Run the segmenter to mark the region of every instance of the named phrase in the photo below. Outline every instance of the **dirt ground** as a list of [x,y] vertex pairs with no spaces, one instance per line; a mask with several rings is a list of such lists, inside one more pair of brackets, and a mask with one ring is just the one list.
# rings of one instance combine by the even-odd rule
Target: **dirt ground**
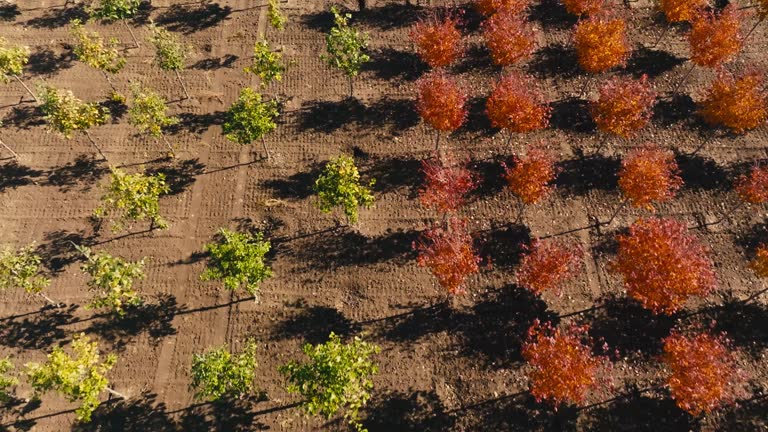
[[[182,36],[195,50],[183,74],[193,98],[185,102],[175,77],[154,67],[149,44],[125,51],[129,63],[114,81],[125,94],[130,80],[145,82],[172,100],[171,111],[183,120],[168,136],[177,149],[177,159],[164,159],[164,145],[136,134],[118,105],[112,123],[92,130],[113,165],[166,173],[174,190],[160,203],[171,229],[147,233],[140,224],[121,234],[95,229],[90,218],[109,170],[82,135],[69,140],[47,132],[41,115],[16,83],[0,86],[1,136],[21,157],[0,162],[0,242],[21,245],[35,241],[53,279],[48,295],[69,305],[55,310],[18,292],[7,292],[0,304],[0,355],[11,355],[17,364],[40,359],[55,345],[68,342],[77,331],[91,334],[120,358],[111,375],[113,387],[131,398],[102,404],[88,425],[74,425],[73,405],[54,395],[43,396],[42,402],[5,407],[0,429],[47,431],[161,431],[344,430],[344,423],[303,417],[276,367],[300,356],[303,343],[324,341],[331,330],[344,336],[359,335],[382,346],[373,399],[362,415],[369,431],[533,431],[537,430],[652,431],[768,431],[767,378],[768,314],[765,297],[744,307],[735,303],[764,287],[745,266],[757,243],[768,240],[766,208],[742,209],[726,222],[693,231],[711,248],[719,279],[718,291],[672,318],[656,318],[626,299],[618,278],[606,269],[615,250],[614,235],[646,211],[625,210],[610,227],[588,228],[595,218],[606,219],[620,201],[615,179],[622,154],[648,140],[676,151],[685,185],[679,197],[656,211],[693,224],[713,221],[736,201],[730,180],[755,160],[766,159],[766,127],[735,138],[703,128],[693,113],[714,73],[698,67],[674,98],[669,92],[688,68],[684,27],[672,27],[656,48],[650,48],[664,27],[648,2],[621,6],[630,19],[634,52],[625,69],[610,74],[649,75],[661,96],[651,126],[632,141],[611,140],[599,154],[593,154],[600,139],[589,117],[585,99],[576,97],[588,76],[579,72],[568,37],[575,20],[552,0],[536,1],[529,14],[542,35],[538,52],[520,68],[536,76],[553,104],[552,126],[544,132],[514,138],[509,148],[504,134],[491,130],[483,114],[485,98],[499,73],[480,44],[477,15],[468,9],[463,17],[470,44],[467,57],[452,69],[472,93],[469,123],[444,143],[485,178],[481,187],[461,213],[470,220],[481,251],[494,265],[468,280],[468,295],[447,302],[431,274],[416,265],[410,244],[437,215],[418,205],[419,161],[431,153],[434,134],[415,114],[413,81],[427,70],[412,52],[407,29],[427,8],[449,2],[368,0],[368,10],[355,14],[354,23],[370,33],[372,59],[355,83],[355,99],[347,99],[346,79],[323,64],[324,36],[332,23],[325,0],[288,0],[284,7],[291,20],[283,33],[270,28],[260,1],[228,0],[207,3],[154,0],[132,27],[137,36],[146,37],[149,18]],[[519,348],[527,328],[535,318],[589,323],[593,334],[621,352],[612,369],[613,393],[593,395],[585,408],[553,411],[530,398]],[[664,388],[658,358],[662,339],[676,323],[683,327],[711,323],[734,338],[742,367],[750,376],[743,403],[695,420],[677,409]],[[18,0],[17,5],[0,8],[0,36],[33,49],[25,77],[30,85],[45,82],[70,90],[85,101],[106,101],[109,87],[103,76],[73,58],[66,22],[83,14],[80,7],[61,8],[61,0]],[[259,83],[244,72],[254,43],[263,33],[292,63],[281,84],[266,90],[287,99],[279,128],[266,139],[274,157],[265,161],[259,144],[240,147],[221,136],[222,116],[242,87]],[[260,304],[198,278],[205,265],[202,249],[219,227],[263,230],[273,242],[273,277],[262,285]],[[89,297],[70,240],[130,259],[150,258],[146,280],[138,284],[148,304],[122,323],[83,307]],[[237,349],[251,336],[259,342],[258,396],[217,405],[195,401],[189,388],[191,355],[224,344]],[[589,252],[582,274],[558,296],[534,297],[513,284],[513,274],[523,242],[546,235],[572,239]],[[353,154],[365,178],[375,178],[376,208],[363,211],[355,228],[338,228],[334,217],[316,210],[310,186],[323,162],[342,153]],[[526,210],[522,225],[513,224],[516,203],[500,179],[501,162],[531,143],[542,143],[560,156],[562,169],[554,196]],[[766,24],[757,29],[731,70],[757,65],[768,71]],[[131,46],[132,42],[124,25],[88,25]],[[19,395],[30,396],[30,388],[21,385]],[[703,150],[690,154],[705,139]]]

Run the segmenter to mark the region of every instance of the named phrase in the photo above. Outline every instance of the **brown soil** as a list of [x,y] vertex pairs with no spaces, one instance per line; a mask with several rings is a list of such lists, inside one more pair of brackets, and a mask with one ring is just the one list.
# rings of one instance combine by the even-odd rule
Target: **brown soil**
[[[742,209],[729,221],[694,231],[711,247],[720,283],[718,291],[676,318],[655,318],[624,298],[619,278],[607,271],[615,233],[645,211],[624,211],[608,229],[586,229],[596,218],[607,219],[619,201],[616,178],[620,155],[649,139],[676,151],[686,185],[679,197],[656,212],[694,224],[713,221],[735,201],[729,179],[756,160],[766,158],[766,128],[734,138],[705,129],[692,113],[714,73],[697,68],[676,97],[667,93],[687,70],[687,47],[682,28],[674,26],[656,48],[649,48],[664,27],[646,2],[629,3],[634,54],[621,74],[649,74],[662,96],[652,126],[631,142],[610,141],[599,155],[592,155],[600,139],[589,119],[585,100],[575,97],[587,77],[578,71],[567,37],[575,21],[551,0],[533,6],[530,16],[544,30],[539,52],[521,68],[539,77],[554,107],[552,127],[542,133],[514,138],[513,148],[506,148],[506,135],[490,130],[481,110],[492,81],[499,73],[479,44],[477,15],[469,9],[464,16],[471,44],[468,57],[453,69],[474,97],[468,125],[450,137],[448,146],[486,177],[481,189],[462,212],[477,232],[482,251],[495,265],[468,281],[469,294],[447,302],[429,272],[416,266],[410,244],[436,214],[421,208],[415,197],[420,180],[419,160],[431,153],[434,136],[413,111],[413,81],[426,70],[411,51],[407,27],[427,9],[383,0],[368,0],[369,10],[355,15],[355,23],[371,33],[372,61],[355,83],[355,99],[347,98],[346,80],[319,59],[331,21],[325,0],[286,0],[290,21],[284,33],[268,28],[265,11],[250,0],[224,0],[208,3],[156,0],[132,29],[144,38],[148,18],[182,35],[196,49],[183,75],[194,99],[170,104],[183,121],[168,137],[178,150],[176,159],[164,161],[164,145],[136,135],[118,106],[115,121],[92,132],[112,163],[133,171],[144,167],[168,174],[174,192],[160,203],[172,228],[149,233],[137,224],[127,236],[95,229],[90,220],[108,171],[83,136],[68,140],[46,131],[43,119],[16,82],[0,87],[3,120],[2,139],[20,154],[18,163],[6,159],[0,166],[0,241],[16,245],[36,242],[54,279],[48,295],[70,305],[56,310],[16,292],[8,292],[0,306],[1,355],[12,355],[17,364],[42,359],[50,348],[84,331],[121,357],[111,376],[114,388],[130,396],[129,401],[104,403],[90,424],[73,426],[73,405],[54,395],[6,409],[1,423],[9,430],[161,431],[344,430],[341,422],[303,418],[276,368],[300,356],[303,343],[324,341],[330,330],[345,336],[361,335],[382,346],[373,398],[362,421],[370,431],[643,430],[663,431],[712,430],[766,431],[767,296],[747,306],[737,306],[732,299],[745,298],[764,286],[748,271],[745,261],[757,243],[768,240],[764,208]],[[587,408],[552,410],[531,400],[520,355],[521,337],[534,319],[582,320],[622,354],[613,367],[614,396],[593,395]],[[658,360],[661,340],[675,323],[686,326],[713,321],[734,339],[749,380],[747,402],[699,420],[678,411],[662,384]],[[0,9],[2,36],[34,50],[25,79],[31,85],[44,81],[69,90],[87,101],[106,101],[109,88],[103,76],[73,59],[66,21],[83,15],[80,7],[62,8],[54,0],[24,0]],[[259,83],[244,73],[254,43],[263,32],[293,63],[276,91],[287,101],[279,129],[267,138],[273,160],[263,160],[260,144],[240,147],[221,135],[222,114],[244,86]],[[219,227],[264,229],[272,240],[274,277],[263,284],[260,304],[198,278],[205,265],[200,251]],[[147,279],[139,284],[149,304],[123,323],[83,307],[89,297],[69,241],[90,245],[130,259],[151,257]],[[222,343],[238,349],[249,336],[260,341],[257,385],[267,397],[210,405],[195,401],[188,386],[191,355]],[[513,272],[524,240],[553,235],[579,242],[591,255],[581,276],[559,296],[534,297],[513,285]],[[376,208],[362,211],[358,226],[339,229],[333,217],[316,210],[310,188],[320,164],[341,153],[353,154],[365,178],[376,177]],[[517,204],[499,179],[500,163],[527,144],[541,141],[563,160],[556,195],[525,212],[523,225],[511,225]],[[147,83],[173,101],[183,95],[175,78],[152,65],[152,52],[145,42],[139,49],[127,49],[128,65],[114,80],[124,93],[132,79]],[[753,33],[746,49],[730,67],[767,66],[765,24]],[[124,25],[89,25],[131,47],[130,37]],[[424,6],[441,6],[441,1],[411,0]],[[705,138],[709,140],[700,152],[690,154]],[[22,385],[18,394],[29,397],[30,389]]]

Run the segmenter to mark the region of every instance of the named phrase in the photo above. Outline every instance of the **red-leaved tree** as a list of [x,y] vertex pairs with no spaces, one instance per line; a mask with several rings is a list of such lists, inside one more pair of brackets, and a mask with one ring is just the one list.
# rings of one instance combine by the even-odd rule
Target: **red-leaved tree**
[[609,80],[599,89],[599,98],[591,103],[590,110],[597,127],[601,131],[624,138],[630,138],[647,125],[651,118],[656,100],[656,93],[647,81],[647,76],[643,75],[640,79],[636,80],[629,78],[616,77]]
[[659,0],[659,6],[666,18],[667,22],[672,23],[687,21],[691,21],[698,12],[706,7],[710,0]]
[[458,129],[465,121],[467,114],[466,104],[467,95],[454,80],[442,72],[432,72],[419,79],[417,83],[418,94],[417,103],[417,110],[422,119],[437,131],[437,138],[436,147],[439,146],[439,135],[441,131],[449,132]]
[[568,13],[579,16],[588,15],[594,15],[602,11],[605,6],[605,0],[560,0],[568,12]]
[[590,73],[600,73],[624,64],[629,55],[630,47],[626,35],[626,23],[624,19],[604,14],[600,14],[581,21],[575,26],[573,38],[576,50],[578,63],[583,70]]
[[488,48],[492,59],[495,64],[503,66],[512,65],[528,57],[536,50],[536,32],[524,16],[507,12],[501,12],[495,14],[485,21],[482,26],[483,37]]
[[479,182],[475,175],[462,164],[456,164],[453,157],[448,153],[441,157],[436,156],[422,161],[422,170],[424,174],[424,183],[419,192],[420,201],[425,207],[434,208],[443,213],[455,211],[465,203],[467,194],[476,188]]
[[551,184],[555,179],[557,172],[555,165],[555,159],[551,154],[545,151],[537,149],[532,149],[525,156],[519,157],[513,157],[513,166],[509,167],[505,164],[501,164],[505,172],[504,176],[512,193],[524,204],[533,204],[543,199],[554,188]]
[[572,325],[564,328],[553,328],[550,323],[540,324],[537,319],[528,331],[528,338],[522,349],[522,355],[532,368],[529,377],[531,393],[538,402],[545,401],[557,407],[562,404],[578,404],[583,403],[588,392],[601,384],[597,374],[601,368],[608,366],[602,357],[596,356],[592,353],[592,342],[587,334],[589,327]]
[[734,401],[737,393],[739,373],[729,341],[722,335],[717,336],[704,332],[688,335],[674,330],[664,341],[663,362],[670,372],[666,382],[678,407],[694,416],[709,413]]
[[473,4],[478,11],[484,16],[488,17],[498,12],[505,12],[517,14],[524,14],[530,4],[531,0],[475,0]]
[[735,133],[743,133],[764,124],[768,118],[768,93],[765,86],[763,74],[756,71],[750,71],[736,76],[722,70],[709,89],[706,97],[701,103],[699,113],[707,124],[725,127]]
[[716,280],[712,262],[708,255],[709,250],[694,236],[689,233],[686,224],[673,219],[648,218],[637,220],[629,229],[629,234],[618,235],[618,254],[612,265],[613,270],[622,275],[628,295],[641,303],[643,307],[655,313],[671,314],[679,310],[691,296],[705,296],[715,288]]
[[474,249],[472,236],[467,229],[467,222],[461,219],[451,218],[441,224],[436,224],[422,233],[419,239],[412,245],[418,254],[417,262],[420,266],[428,267],[439,283],[451,295],[464,293],[464,282],[468,276],[478,272],[481,259]]
[[462,55],[464,50],[461,33],[458,28],[459,20],[453,17],[448,17],[441,19],[433,16],[415,24],[410,32],[410,37],[414,44],[418,55],[430,66],[434,68],[448,66],[456,60]]
[[486,112],[493,127],[504,129],[513,133],[519,133],[530,132],[548,127],[551,109],[544,101],[544,96],[536,89],[535,80],[521,73],[513,72],[503,77],[496,85],[486,103]]
[[640,148],[632,151],[622,160],[622,167],[618,174],[619,178],[618,184],[627,202],[636,207],[643,207],[652,210],[654,202],[662,202],[672,199],[677,191],[683,184],[675,158],[671,152],[662,150],[657,146],[652,144],[647,144]]
[[524,246],[525,250],[521,263],[515,274],[516,281],[518,285],[538,295],[545,291],[556,290],[559,296],[562,284],[574,277],[581,267],[583,252],[578,245],[571,245],[556,241],[542,241],[535,238],[531,244]]
[[691,22],[691,27],[688,37],[691,53],[691,60],[694,64],[705,67],[716,68],[729,61],[734,59],[742,48],[743,44],[740,34],[740,27],[743,14],[737,8],[734,4],[729,4],[719,13],[703,10],[696,14]]
[[742,202],[749,204],[763,204],[768,202],[768,169],[755,165],[752,168],[749,174],[739,176],[736,180],[734,186],[737,193]]

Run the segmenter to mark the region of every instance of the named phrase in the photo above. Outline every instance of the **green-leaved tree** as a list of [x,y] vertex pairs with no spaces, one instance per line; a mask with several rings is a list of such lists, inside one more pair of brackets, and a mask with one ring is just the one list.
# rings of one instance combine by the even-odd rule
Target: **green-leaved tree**
[[138,128],[140,132],[145,133],[154,138],[161,138],[169,149],[171,155],[175,155],[173,148],[166,138],[162,129],[179,123],[179,118],[167,115],[167,108],[165,99],[159,94],[151,89],[142,86],[138,84],[133,84],[131,88],[133,99],[132,103],[128,111],[129,116],[128,123]]
[[115,216],[112,228],[114,232],[122,230],[128,222],[150,220],[150,231],[155,228],[164,229],[169,228],[167,223],[159,214],[159,197],[171,191],[166,183],[164,174],[147,175],[142,173],[129,174],[117,168],[112,168],[110,181],[101,198],[101,204],[95,211],[95,216],[100,219]]
[[268,0],[268,10],[267,10],[269,22],[270,22],[271,26],[277,30],[283,30],[287,21],[286,16],[282,12],[280,7],[279,0]]
[[176,35],[151,23],[149,40],[155,49],[155,60],[160,69],[174,72],[183,90],[186,99],[190,98],[184,81],[181,76],[180,71],[184,69],[186,59],[189,54],[189,47],[181,43]]
[[196,398],[215,402],[225,396],[242,397],[253,391],[254,384],[255,370],[257,366],[256,355],[257,344],[249,338],[243,351],[238,354],[233,354],[224,346],[210,350],[202,354],[194,354],[192,361],[192,379],[191,386],[195,391]]
[[279,114],[277,102],[273,100],[269,101],[262,101],[262,95],[248,87],[241,90],[239,97],[228,110],[226,114],[227,118],[223,126],[223,132],[228,140],[244,145],[249,144],[260,138],[268,159],[270,154],[267,148],[264,136],[278,127],[275,121]]
[[253,57],[251,66],[244,68],[246,72],[252,73],[260,78],[262,88],[267,86],[273,81],[281,81],[286,68],[283,63],[282,54],[278,52],[270,50],[269,44],[265,41],[257,41],[254,46]]
[[319,194],[318,206],[321,211],[329,214],[336,206],[341,206],[349,223],[356,223],[358,219],[358,208],[362,206],[367,208],[372,206],[375,199],[369,188],[375,183],[375,179],[370,180],[367,187],[360,184],[360,175],[352,157],[342,155],[336,159],[328,162],[314,185],[314,190]]
[[117,356],[110,354],[102,361],[97,342],[91,342],[89,337],[82,333],[75,336],[71,345],[72,355],[66,353],[62,347],[57,347],[48,355],[45,363],[37,363],[33,362],[25,364],[27,380],[37,394],[53,391],[59,393],[71,402],[79,402],[80,405],[76,411],[77,419],[84,422],[90,421],[92,412],[99,406],[99,395],[106,391],[125,400],[126,396],[109,388],[109,381],[105,375],[112,369],[117,360]]
[[235,232],[221,227],[219,231],[219,241],[207,244],[204,249],[209,253],[210,257],[208,266],[201,276],[201,280],[221,280],[226,288],[234,291],[241,287],[258,301],[259,284],[273,275],[270,268],[265,262],[265,256],[270,250],[271,246],[270,242],[263,239],[263,233],[250,234]]
[[278,369],[288,379],[287,391],[302,395],[302,405],[308,415],[319,415],[330,418],[343,410],[343,416],[359,431],[365,431],[358,419],[358,412],[370,398],[370,390],[374,387],[370,377],[378,372],[378,367],[370,358],[381,351],[377,345],[367,343],[356,337],[351,343],[345,344],[332,332],[327,343],[315,345],[306,344],[302,350],[308,358],[307,363],[290,362]]
[[348,24],[348,20],[351,19],[351,14],[340,14],[337,8],[334,6],[330,8],[334,16],[335,25],[326,36],[326,46],[327,54],[321,57],[331,66],[339,69],[348,77],[349,85],[350,97],[353,97],[353,78],[358,75],[364,63],[368,62],[370,58],[365,52],[368,42],[368,38],[367,34],[361,33],[353,28]]
[[7,402],[12,398],[10,389],[18,384],[18,380],[15,376],[11,374],[15,368],[8,357],[0,359],[0,402]]
[[93,299],[86,307],[91,308],[108,308],[121,317],[125,315],[125,308],[138,306],[142,304],[142,300],[138,293],[133,289],[133,283],[135,279],[143,279],[145,275],[143,270],[145,263],[145,259],[135,262],[130,262],[103,252],[94,252],[90,248],[82,246],[75,247],[86,259],[81,268],[82,272],[90,276],[90,280],[87,283],[94,295]]
[[0,249],[0,290],[4,291],[13,288],[20,288],[24,290],[29,294],[39,296],[48,302],[53,305],[59,305],[42,291],[49,286],[50,280],[43,275],[41,264],[42,260],[40,256],[34,252],[34,249],[32,245],[16,250],[8,246]]
[[76,39],[76,43],[73,50],[78,60],[102,72],[102,73],[115,93],[117,91],[110,77],[110,74],[116,74],[125,67],[126,59],[119,52],[117,48],[119,43],[117,39],[111,38],[106,42],[98,33],[86,30],[80,20],[74,19],[70,24],[70,32]]
[[33,98],[38,103],[38,98],[30,88],[25,84],[21,78],[23,74],[23,68],[28,62],[30,54],[29,48],[25,46],[15,45],[10,44],[5,38],[0,38],[0,80],[7,84],[12,78],[17,80],[23,87]]
[[142,0],[95,0],[87,9],[89,16],[93,19],[110,22],[113,21],[119,21],[123,23],[129,32],[137,49],[139,47],[139,43],[127,21],[136,15],[140,8]]
[[60,90],[50,86],[42,86],[39,91],[41,103],[41,108],[47,121],[49,129],[59,133],[69,140],[74,132],[82,132],[96,149],[103,159],[107,159],[88,131],[91,127],[104,124],[109,117],[107,110],[95,103],[87,103],[75,97],[70,90]]

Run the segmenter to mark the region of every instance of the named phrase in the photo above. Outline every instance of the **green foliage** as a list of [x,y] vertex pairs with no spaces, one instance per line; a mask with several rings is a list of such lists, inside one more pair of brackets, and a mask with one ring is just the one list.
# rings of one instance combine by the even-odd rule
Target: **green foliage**
[[367,208],[373,204],[374,198],[369,188],[375,183],[375,179],[370,180],[368,187],[360,185],[360,175],[352,157],[342,155],[335,160],[328,162],[320,176],[315,182],[314,189],[318,194],[319,198],[318,206],[321,211],[328,213],[336,206],[341,206],[349,222],[354,224],[358,219],[358,207],[363,206]]
[[143,302],[137,292],[132,288],[134,279],[143,279],[145,275],[143,271],[145,260],[143,259],[137,262],[129,262],[102,252],[93,252],[89,247],[77,246],[77,250],[84,255],[86,261],[80,269],[91,277],[87,284],[95,293],[95,297],[86,307],[91,308],[107,307],[120,316],[125,316],[125,306],[138,306]]
[[270,268],[265,264],[264,257],[270,251],[271,245],[269,241],[264,241],[262,232],[254,235],[247,233],[240,233],[221,228],[219,231],[220,241],[205,245],[205,249],[210,255],[210,261],[208,267],[201,276],[201,280],[222,280],[226,288],[234,291],[242,285],[247,292],[257,298],[260,283],[273,275]]
[[98,33],[85,30],[81,21],[76,19],[70,22],[70,32],[77,40],[73,50],[77,58],[84,63],[98,70],[113,74],[119,72],[125,65],[126,59],[120,55],[117,48],[119,44],[117,39],[111,38],[106,43]]
[[8,389],[18,384],[18,379],[9,373],[14,370],[14,366],[9,358],[2,358],[0,361],[0,402],[8,402],[11,398]]
[[108,355],[102,362],[97,342],[90,342],[90,338],[81,333],[75,336],[70,347],[74,355],[67,354],[62,347],[57,347],[48,355],[45,363],[29,363],[25,364],[28,381],[37,394],[52,391],[58,392],[71,402],[80,401],[80,406],[76,411],[78,421],[90,422],[92,412],[99,406],[99,394],[107,388],[109,382],[105,375],[109,372],[117,361],[117,357],[113,354]]
[[270,23],[272,27],[278,30],[283,30],[287,21],[287,17],[282,13],[280,9],[279,0],[268,0],[268,18]]
[[44,289],[50,284],[50,280],[41,275],[41,257],[35,253],[32,245],[15,251],[11,247],[6,247],[0,250],[0,290],[6,290],[13,287],[23,288],[27,293],[34,294],[40,293]]
[[223,126],[223,131],[227,139],[244,145],[262,137],[273,130],[277,127],[275,120],[278,116],[277,103],[274,101],[263,102],[261,95],[250,88],[245,88],[241,90],[239,98],[232,105],[227,112],[227,119]]
[[117,213],[117,219],[113,224],[113,231],[119,231],[124,227],[126,222],[150,220],[153,227],[156,226],[161,229],[166,229],[169,224],[159,215],[159,196],[167,193],[171,190],[166,183],[164,174],[147,175],[140,173],[128,174],[117,168],[112,168],[110,182],[101,198],[102,204],[95,211],[95,216],[99,218],[105,218]]
[[148,40],[155,47],[155,58],[156,62],[161,69],[169,71],[178,71],[184,69],[184,63],[189,53],[189,48],[181,43],[176,35],[152,23],[149,28],[151,33]]
[[95,103],[86,103],[75,97],[70,90],[59,90],[50,86],[42,86],[39,90],[39,97],[42,105],[41,107],[50,129],[62,134],[65,138],[71,138],[73,131],[85,131],[93,126],[104,124],[109,117],[107,110]]
[[369,357],[381,351],[378,346],[367,343],[356,337],[350,344],[343,344],[337,335],[331,332],[328,342],[316,345],[306,344],[302,350],[309,359],[308,363],[300,363],[292,361],[278,369],[285,375],[289,383],[287,390],[292,393],[299,393],[304,399],[302,406],[309,415],[320,415],[330,418],[344,408],[344,417],[360,431],[364,430],[358,422],[358,411],[368,402],[373,384],[370,377],[378,372],[378,367]]
[[347,14],[341,15],[334,5],[330,10],[334,15],[334,26],[326,37],[326,47],[328,55],[322,57],[329,65],[340,69],[350,78],[357,76],[361,69],[362,65],[370,60],[370,57],[363,52],[367,48],[368,38],[367,34],[358,32],[348,25],[348,21],[351,17],[351,14]]
[[109,21],[124,20],[131,18],[137,13],[142,2],[142,0],[94,0],[87,10],[91,18]]
[[251,66],[244,68],[246,72],[252,73],[260,77],[262,87],[265,87],[274,80],[281,81],[286,68],[283,63],[281,54],[270,50],[269,45],[266,41],[258,41],[254,46],[254,54]]
[[9,82],[12,76],[18,77],[22,75],[24,66],[28,63],[30,52],[29,48],[24,46],[18,46],[10,45],[5,38],[0,37],[0,80],[5,83]]
[[192,380],[191,387],[196,389],[195,398],[215,401],[226,395],[240,397],[252,391],[255,372],[257,366],[256,355],[257,344],[249,339],[243,352],[239,354],[231,354],[224,346],[209,351],[203,354],[194,354],[192,364]]
[[147,133],[151,136],[157,138],[162,135],[162,128],[178,124],[179,120],[177,117],[170,117],[166,115],[167,108],[165,99],[158,93],[148,88],[136,84],[131,86],[131,90],[133,95],[133,105],[128,109],[129,118],[128,123],[136,127],[142,132]]

